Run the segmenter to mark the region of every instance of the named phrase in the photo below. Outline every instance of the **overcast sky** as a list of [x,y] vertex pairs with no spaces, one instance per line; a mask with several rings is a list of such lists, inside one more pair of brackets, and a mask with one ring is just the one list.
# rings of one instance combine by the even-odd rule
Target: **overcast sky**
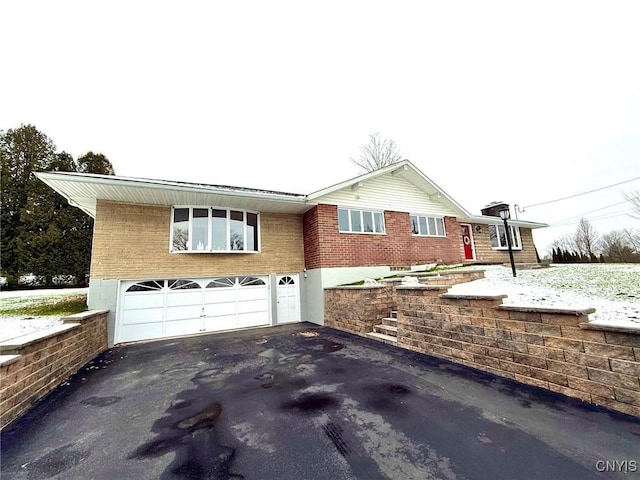
[[[162,2],[125,1],[95,2],[4,0],[1,7],[0,43],[2,50],[0,128],[4,130],[32,123],[74,158],[90,150],[103,153],[111,160],[118,175],[213,183],[309,193],[360,173],[349,161],[373,131],[396,141],[404,155],[472,214],[494,199],[526,207],[640,177],[640,2],[546,2],[324,1]],[[583,213],[600,232],[626,227],[640,228],[640,221],[630,218],[622,193],[640,190],[640,179],[574,199],[526,209],[519,217],[554,225],[534,233],[541,251],[554,238],[572,231]]]

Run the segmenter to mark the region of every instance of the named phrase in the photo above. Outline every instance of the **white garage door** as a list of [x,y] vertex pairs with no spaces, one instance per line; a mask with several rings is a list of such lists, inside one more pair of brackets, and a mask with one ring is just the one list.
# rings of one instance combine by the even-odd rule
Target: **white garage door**
[[116,343],[231,329],[265,325],[269,325],[269,298],[268,277],[254,276],[228,276],[202,279],[165,279],[121,282],[119,308],[116,331]]

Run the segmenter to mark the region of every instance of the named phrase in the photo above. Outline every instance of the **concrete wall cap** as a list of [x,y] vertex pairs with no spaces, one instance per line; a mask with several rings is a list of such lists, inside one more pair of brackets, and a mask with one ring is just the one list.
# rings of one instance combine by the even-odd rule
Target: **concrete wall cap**
[[66,316],[60,319],[65,323],[70,323],[80,322],[104,313],[108,313],[109,311],[107,308],[102,310],[90,310]]
[[386,288],[386,286],[384,285],[366,285],[362,284],[364,285],[347,285],[341,286],[325,287],[324,290],[354,290],[352,289],[358,290],[377,289]]
[[547,307],[521,306],[507,305],[504,305],[497,307],[502,310],[513,311],[528,313],[537,313],[560,314],[574,315],[579,316],[591,314],[596,312],[596,308],[586,308],[582,309],[576,308]]
[[22,356],[17,354],[14,354],[10,355],[0,355],[0,366],[7,366],[17,361],[17,360]]
[[67,323],[25,335],[24,335],[0,342],[0,353],[11,353],[16,352],[30,344],[52,337],[76,328],[80,327],[80,323]]
[[396,290],[445,290],[451,287],[450,286],[440,285],[431,285],[419,284],[417,285],[400,285],[395,287]]
[[640,323],[637,327],[633,326],[621,326],[602,324],[587,322],[583,322],[579,324],[580,329],[591,330],[608,331],[613,332],[640,335]]
[[440,298],[454,299],[459,298],[457,299],[476,300],[498,300],[503,299],[509,296],[505,294],[493,295],[486,295],[468,294],[464,294],[446,293],[441,295],[440,294]]

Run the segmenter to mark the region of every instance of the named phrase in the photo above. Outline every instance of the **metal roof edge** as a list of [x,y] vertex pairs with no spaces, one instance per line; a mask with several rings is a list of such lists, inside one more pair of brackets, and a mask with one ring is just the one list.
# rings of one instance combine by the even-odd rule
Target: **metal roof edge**
[[259,198],[294,203],[306,203],[307,196],[302,194],[239,187],[181,182],[140,178],[93,174],[87,174],[75,172],[36,172],[36,176],[53,188],[47,180],[57,179],[80,183],[98,184],[116,186],[129,186],[154,189],[169,189],[173,190],[206,193],[215,193],[221,195],[231,195],[252,198]]
[[[475,223],[486,224],[503,225],[503,220],[499,217],[490,216],[484,215],[473,215],[466,218],[460,218],[461,221],[470,221]],[[542,228],[548,227],[549,225],[545,223],[514,219],[508,219],[508,223],[511,225],[520,227],[531,228],[531,229]]]

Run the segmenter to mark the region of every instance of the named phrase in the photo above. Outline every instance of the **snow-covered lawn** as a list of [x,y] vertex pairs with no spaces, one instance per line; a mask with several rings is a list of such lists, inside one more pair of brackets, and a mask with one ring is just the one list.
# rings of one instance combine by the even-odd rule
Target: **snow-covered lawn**
[[[87,293],[88,288],[70,288],[66,289],[48,289],[30,290],[0,291],[0,301],[2,304],[2,310],[5,311],[15,308],[30,306],[35,304],[51,302],[69,297],[75,297]],[[10,314],[0,314],[0,341],[7,340],[58,325],[62,323],[59,316],[33,316],[21,314],[16,315]]]
[[596,313],[589,316],[591,323],[640,328],[640,264],[562,264],[540,269],[526,270],[517,270],[517,277],[513,279],[510,267],[498,266],[490,266],[476,267],[485,271],[485,278],[452,287],[449,291],[453,293],[480,294],[507,294],[502,304],[509,305],[566,308],[596,308]]
[[[518,271],[517,277],[513,279],[510,267],[498,266],[475,267],[485,271],[485,278],[452,287],[449,291],[453,293],[482,294],[506,294],[503,304],[507,305],[570,308],[596,308],[596,313],[589,316],[591,322],[617,326],[640,328],[640,264],[575,264],[571,265],[554,265],[548,268]],[[31,317],[23,315],[16,316],[0,315],[0,341],[9,339],[60,324],[60,319],[56,316]],[[43,290],[0,291],[3,310],[28,303],[46,302],[52,299],[86,293],[88,289],[56,289]]]

